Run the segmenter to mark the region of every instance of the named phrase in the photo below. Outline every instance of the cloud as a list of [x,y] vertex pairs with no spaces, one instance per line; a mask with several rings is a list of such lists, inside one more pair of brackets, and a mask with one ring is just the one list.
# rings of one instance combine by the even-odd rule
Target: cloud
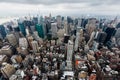
[[68,3],[72,3],[85,2],[82,0],[3,0],[0,2],[6,2],[15,3],[19,3],[32,4],[38,4],[51,5],[55,4]]
[[120,8],[118,7],[120,7],[119,3],[120,5],[120,0],[2,0],[2,1],[0,0],[0,12],[1,12],[0,16],[7,15],[17,15],[15,16],[31,13],[36,13],[40,12],[42,14],[46,14],[53,13],[51,14],[72,15],[89,14],[112,14],[117,15],[115,14],[120,14]]
[[69,3],[89,3],[91,5],[96,5],[109,4],[116,4],[120,3],[120,1],[118,0],[0,0],[0,2],[5,2],[16,3],[29,4],[37,4],[50,5],[58,4]]

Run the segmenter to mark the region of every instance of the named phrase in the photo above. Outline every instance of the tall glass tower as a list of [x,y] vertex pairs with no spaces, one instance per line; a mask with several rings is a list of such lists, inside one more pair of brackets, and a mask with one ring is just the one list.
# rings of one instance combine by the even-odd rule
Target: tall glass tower
[[23,35],[26,36],[26,32],[25,27],[23,23],[18,23],[19,28]]
[[35,26],[36,30],[38,33],[39,37],[44,38],[44,33],[43,26],[39,24],[36,24]]

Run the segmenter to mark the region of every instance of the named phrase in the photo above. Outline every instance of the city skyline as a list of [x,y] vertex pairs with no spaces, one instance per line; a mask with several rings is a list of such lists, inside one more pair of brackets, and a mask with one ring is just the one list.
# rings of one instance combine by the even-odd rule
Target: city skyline
[[119,6],[120,2],[120,1],[116,0],[105,0],[107,1],[102,0],[98,1],[100,0],[73,0],[75,1],[71,0],[54,0],[56,1],[48,0],[30,0],[32,1],[24,0],[5,0],[3,1],[4,0],[0,1],[0,13],[1,11],[0,17],[9,16],[21,16],[31,14],[33,15],[36,14],[48,15],[50,13],[54,15],[58,15],[59,14],[67,16],[66,15],[70,16],[68,15],[74,16],[78,16],[82,14],[88,14],[105,15],[119,15],[120,13],[120,7],[119,9],[120,5]]

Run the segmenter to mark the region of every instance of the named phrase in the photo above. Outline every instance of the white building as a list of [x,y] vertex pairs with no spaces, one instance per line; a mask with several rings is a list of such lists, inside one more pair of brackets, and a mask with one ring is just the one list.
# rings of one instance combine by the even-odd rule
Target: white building
[[67,64],[66,69],[72,70],[72,62],[73,50],[73,41],[72,43],[69,39],[67,46],[67,61],[66,59]]
[[69,40],[67,46],[67,60],[72,60],[73,48],[73,42]]
[[27,49],[28,47],[28,42],[26,38],[19,38],[19,47]]

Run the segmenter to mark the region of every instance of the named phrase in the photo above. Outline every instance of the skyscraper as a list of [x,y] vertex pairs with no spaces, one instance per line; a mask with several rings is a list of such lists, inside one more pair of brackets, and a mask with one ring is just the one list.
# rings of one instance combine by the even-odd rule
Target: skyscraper
[[19,47],[27,49],[28,47],[28,42],[26,38],[19,38]]
[[43,22],[43,16],[38,16],[38,24],[42,24]]
[[29,28],[27,26],[25,30],[26,31],[26,35],[30,35],[29,30]]
[[0,33],[2,36],[2,38],[5,38],[6,36],[5,27],[2,25],[0,25]]
[[52,37],[56,37],[57,35],[57,23],[51,23],[51,25]]
[[23,35],[26,36],[26,32],[25,27],[23,23],[18,23],[19,28]]
[[82,19],[78,19],[78,26],[81,27],[82,21]]
[[37,41],[33,41],[31,42],[33,51],[35,53],[39,51],[39,47]]
[[57,27],[60,28],[62,27],[62,18],[59,14],[56,19],[57,19]]
[[73,42],[69,40],[67,46],[67,60],[71,60],[70,61],[72,60],[73,50]]
[[80,33],[78,31],[76,34],[75,45],[75,51],[79,50],[78,49],[79,43]]
[[92,32],[96,29],[96,18],[91,18],[88,20],[88,24],[86,26],[87,32],[89,33],[89,37],[90,36]]
[[73,49],[73,41],[72,43],[69,39],[67,46],[67,61],[66,59],[67,64],[66,69],[71,70],[72,70],[72,61]]
[[[43,26],[44,35],[46,35],[47,34],[47,30],[45,29],[47,29],[45,23],[43,16],[38,16],[38,24]],[[45,37],[46,36],[44,36],[44,37]]]
[[6,36],[9,42],[12,46],[16,46],[17,44],[17,40],[14,34],[9,34]]
[[68,23],[66,18],[64,21],[64,24],[65,34],[68,34]]
[[39,24],[38,24],[36,25],[35,26],[36,30],[38,33],[39,37],[44,38],[44,33],[43,26]]

